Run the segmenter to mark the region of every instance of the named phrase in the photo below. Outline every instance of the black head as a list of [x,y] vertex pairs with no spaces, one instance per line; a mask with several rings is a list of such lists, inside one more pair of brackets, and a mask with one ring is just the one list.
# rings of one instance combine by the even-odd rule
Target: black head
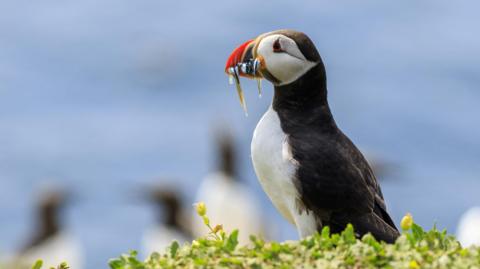
[[65,204],[67,197],[66,193],[59,191],[50,191],[42,196],[38,206],[37,212],[40,224],[47,232],[52,233],[56,232],[59,228],[60,224],[59,223],[59,216],[61,210]]
[[159,210],[159,211],[163,211],[163,217],[160,221],[165,224],[169,226],[177,226],[181,213],[182,209],[181,200],[180,196],[178,192],[174,190],[165,188],[154,188],[150,194],[150,198],[154,204]]
[[60,217],[61,213],[60,211],[62,210],[66,203],[68,196],[66,192],[58,190],[49,190],[41,195],[40,199],[37,205],[36,214],[37,214],[36,218],[37,220],[36,226],[35,233],[29,242],[22,248],[21,252],[23,252],[42,243],[46,240],[57,234],[61,229]]
[[233,136],[225,132],[218,132],[216,135],[217,152],[217,156],[218,170],[221,171],[231,178],[236,178],[236,151]]

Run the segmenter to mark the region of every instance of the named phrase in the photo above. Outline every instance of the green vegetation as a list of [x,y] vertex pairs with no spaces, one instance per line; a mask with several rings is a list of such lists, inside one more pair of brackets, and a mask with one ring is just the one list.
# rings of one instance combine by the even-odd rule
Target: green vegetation
[[234,231],[230,234],[225,233],[221,225],[211,226],[203,203],[197,203],[196,208],[197,212],[211,231],[206,237],[195,240],[190,245],[180,246],[177,242],[173,242],[165,254],[154,253],[145,261],[138,261],[136,251],[109,261],[110,269],[149,269],[172,268],[407,268],[411,269],[422,268],[480,268],[480,247],[462,248],[453,236],[447,234],[445,230],[441,231],[434,227],[429,231],[425,231],[413,222],[413,218],[408,214],[402,219],[401,226],[403,230],[402,236],[393,244],[380,243],[372,236],[368,234],[359,239],[355,237],[354,228],[350,225],[340,234],[331,234],[327,226],[321,232],[302,240],[281,243],[273,242],[266,242],[251,235],[251,244],[247,246],[238,246],[238,231]]
[[[37,260],[39,261],[36,261],[34,265],[32,265],[31,269],[41,269],[43,265],[43,261],[41,260]],[[67,263],[64,262],[62,263],[55,268],[53,267],[49,268],[51,269],[70,269],[67,264]]]
[[219,239],[211,238],[203,238],[195,241],[190,245],[180,247],[177,242],[173,242],[168,252],[162,255],[154,253],[144,262],[137,260],[135,251],[108,262],[112,269],[146,269],[169,268],[411,268],[480,268],[480,248],[462,248],[455,238],[434,228],[426,233],[419,225],[413,224],[411,230],[407,231],[393,244],[380,243],[370,235],[366,235],[360,240],[355,238],[353,226],[349,226],[340,234],[331,235],[327,226],[319,233],[303,240],[282,243],[272,242],[265,242],[255,237],[251,236],[252,246],[237,247],[237,231],[227,236],[223,236]]
[[331,234],[327,226],[321,232],[299,241],[291,241],[282,243],[274,242],[268,242],[251,235],[251,244],[247,246],[238,246],[238,231],[234,231],[230,234],[224,233],[222,225],[211,226],[210,221],[206,215],[206,207],[202,202],[196,205],[197,212],[210,230],[209,234],[203,238],[195,240],[190,244],[182,246],[174,241],[164,254],[154,253],[144,261],[137,260],[137,252],[133,251],[109,261],[110,269],[149,269],[172,268],[288,268],[406,268],[410,269],[425,268],[480,268],[480,247],[462,248],[453,236],[447,234],[445,230],[439,231],[435,226],[429,231],[425,231],[414,222],[410,214],[406,215],[401,222],[403,233],[393,245],[379,242],[372,236],[368,234],[359,239],[355,237],[354,228],[350,225],[340,234]]

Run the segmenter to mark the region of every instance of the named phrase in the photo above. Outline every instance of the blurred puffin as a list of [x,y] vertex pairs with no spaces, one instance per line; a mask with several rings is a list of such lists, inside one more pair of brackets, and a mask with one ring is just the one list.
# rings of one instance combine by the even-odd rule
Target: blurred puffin
[[475,245],[480,246],[480,207],[472,207],[465,212],[461,217],[457,229],[457,237],[460,243],[465,247],[467,247],[471,245]]
[[27,265],[31,266],[37,259],[42,259],[46,267],[50,266],[54,267],[63,262],[67,262],[70,268],[82,268],[83,262],[83,257],[80,245],[75,237],[62,228],[61,221],[61,211],[65,206],[69,199],[65,192],[58,190],[47,190],[41,197],[38,205],[36,218],[37,224],[35,233],[25,246],[21,249],[15,260],[16,266]]
[[154,252],[163,253],[166,249],[175,240],[181,245],[191,241],[191,233],[186,222],[185,217],[183,214],[183,209],[180,194],[175,190],[167,188],[156,188],[150,192],[149,199],[154,205],[157,214],[157,223],[143,234],[143,249],[146,255],[149,255]]
[[[207,175],[202,182],[198,190],[195,201],[201,201],[205,203],[207,207],[207,214],[212,225],[222,224],[225,231],[230,232],[235,229],[239,229],[239,242],[242,244],[248,244],[250,235],[263,235],[263,230],[261,218],[258,208],[259,204],[251,193],[246,185],[239,181],[236,171],[236,157],[237,153],[231,135],[225,133],[217,134],[217,159],[218,167],[217,171]],[[192,228],[194,236],[199,237],[207,235],[209,231],[203,223],[200,217],[193,213],[192,220],[193,225]]]
[[265,78],[274,85],[274,95],[272,104],[259,122],[254,132],[251,147],[252,158],[255,171],[263,188],[276,207],[287,220],[296,226],[300,237],[305,237],[328,225],[332,232],[341,232],[349,222],[354,225],[358,237],[370,232],[377,239],[393,243],[400,234],[387,211],[385,202],[379,185],[372,170],[362,154],[345,134],[337,126],[331,113],[327,100],[326,72],[320,56],[312,41],[303,33],[291,30],[279,30],[263,34],[252,40],[246,42],[234,50],[227,61],[225,71],[235,78],[242,103],[243,95],[239,86],[238,76],[258,79]]

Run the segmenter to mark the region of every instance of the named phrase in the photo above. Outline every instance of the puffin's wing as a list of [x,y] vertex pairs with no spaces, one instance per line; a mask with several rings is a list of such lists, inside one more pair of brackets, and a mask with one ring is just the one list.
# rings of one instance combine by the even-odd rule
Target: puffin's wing
[[374,211],[377,215],[381,217],[383,221],[384,221],[396,230],[398,230],[397,229],[393,221],[387,212],[386,204],[383,197],[380,187],[371,167],[370,167],[365,159],[364,158],[364,162],[366,166],[365,178],[368,183],[367,184],[371,185],[375,192],[375,198]]
[[[338,232],[351,222],[360,234],[371,232],[376,238],[391,242],[398,236],[398,232],[386,209],[385,203],[378,183],[368,163],[360,152],[346,136],[340,133],[340,135],[332,136],[315,136],[316,141],[312,143],[312,136],[307,140],[303,138],[289,137],[298,141],[290,141],[296,145],[294,156],[299,164],[296,176],[301,198],[307,208],[315,212],[327,220],[325,224],[331,225],[332,231]],[[308,144],[301,141],[311,141]]]
[[[380,189],[373,173],[369,167],[367,167],[370,172],[357,176],[364,178],[368,187],[373,193],[374,200],[372,210],[371,212],[358,215],[354,212],[347,211],[349,210],[332,212],[330,219],[330,223],[333,231],[338,232],[342,231],[347,224],[352,223],[356,231],[360,236],[370,232],[376,239],[391,243],[395,242],[396,238],[400,235],[393,221],[386,210],[386,206]],[[368,166],[368,164],[365,160],[365,164]]]

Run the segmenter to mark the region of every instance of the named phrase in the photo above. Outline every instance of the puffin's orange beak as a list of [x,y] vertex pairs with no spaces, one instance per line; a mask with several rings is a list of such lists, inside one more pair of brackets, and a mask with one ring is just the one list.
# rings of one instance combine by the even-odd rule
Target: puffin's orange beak
[[258,64],[253,57],[253,49],[256,41],[252,39],[242,44],[235,49],[230,55],[226,63],[225,72],[230,75],[234,75],[235,72],[240,76],[251,78],[260,76],[258,70]]
[[[228,74],[232,74],[231,72],[232,68],[239,67],[244,61],[245,52],[247,51],[247,47],[248,47],[253,43],[253,39],[245,42],[239,46],[235,49],[233,51],[228,58],[227,63],[226,61],[225,72]],[[241,73],[238,74],[242,75]]]
[[247,47],[252,44],[253,40],[249,40],[237,47],[230,55],[226,63],[225,70],[226,73],[230,73],[228,72],[230,68],[237,66],[237,64],[242,63],[242,58],[243,60],[244,53]]

